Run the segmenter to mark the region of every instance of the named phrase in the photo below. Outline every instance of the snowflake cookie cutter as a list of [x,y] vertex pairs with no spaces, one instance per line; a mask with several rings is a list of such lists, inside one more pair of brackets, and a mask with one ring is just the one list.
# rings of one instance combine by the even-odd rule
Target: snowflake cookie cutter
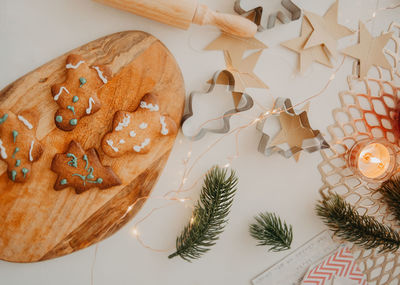
[[[252,97],[246,93],[234,91],[235,83],[234,76],[230,71],[226,70],[220,70],[215,73],[211,81],[210,86],[208,90],[204,92],[200,91],[194,91],[189,95],[188,104],[188,112],[183,116],[182,121],[182,132],[184,136],[194,141],[198,140],[204,137],[206,133],[213,133],[222,134],[230,132],[230,118],[234,115],[238,113],[246,111],[252,108],[254,104]],[[199,128],[195,135],[189,135],[185,129],[185,125],[188,121],[194,115],[193,108],[193,100],[195,96],[202,94],[212,94],[214,91],[216,85],[221,85],[221,82],[225,82],[228,87],[228,91],[232,93],[233,99],[235,103],[235,108],[227,111],[220,117],[223,121],[223,126],[220,128],[210,128],[202,127],[204,124]]]
[[249,16],[253,14],[253,21],[258,27],[258,31],[261,32],[267,29],[271,29],[275,27],[276,21],[279,20],[282,24],[286,24],[296,20],[300,19],[302,14],[302,10],[295,4],[290,0],[282,0],[281,5],[284,9],[290,13],[290,17],[283,12],[282,10],[268,14],[263,4],[268,0],[235,0],[234,10],[239,14],[245,16]]
[[[276,112],[271,115],[273,117],[265,118],[258,122],[256,127],[262,134],[257,150],[267,156],[278,153],[286,158],[294,157],[298,161],[301,151],[305,151],[311,153],[323,149],[330,148],[330,146],[323,137],[319,130],[312,129],[308,119],[307,112],[304,110],[299,113],[295,111],[289,98],[281,98],[276,99],[275,108],[281,112]],[[270,134],[271,129],[267,121],[273,118],[278,122],[283,113],[286,114],[289,119],[298,117],[300,127],[308,132],[301,140],[301,145],[297,144],[293,141],[288,140],[283,143],[282,141],[276,141],[279,135],[284,131],[282,127],[282,122],[277,123],[280,125],[279,134],[274,127],[273,130],[277,134],[273,135]],[[292,129],[292,131],[297,131],[297,135],[294,137],[301,138],[302,134],[298,132],[298,128],[296,129]]]

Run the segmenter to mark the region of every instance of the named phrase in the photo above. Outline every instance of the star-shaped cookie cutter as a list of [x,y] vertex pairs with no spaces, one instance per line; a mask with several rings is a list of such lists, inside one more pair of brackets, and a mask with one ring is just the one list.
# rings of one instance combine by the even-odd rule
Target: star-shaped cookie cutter
[[[319,150],[328,148],[330,147],[322,135],[319,130],[313,130],[310,125],[307,114],[304,110],[299,114],[295,111],[289,98],[278,98],[275,104],[275,108],[281,112],[276,112],[271,115],[274,118],[279,120],[282,112],[294,118],[298,116],[300,127],[307,131],[312,135],[302,140],[302,145],[291,145],[290,142],[275,144],[273,143],[277,136],[271,139],[271,136],[266,128],[267,122],[271,117],[263,119],[257,123],[257,129],[263,133],[257,150],[267,156],[278,153],[286,158],[295,157],[297,161],[299,152],[304,151],[311,153]],[[285,148],[285,145],[289,145],[290,146]]]
[[[209,88],[206,92],[198,91],[194,91],[189,95],[188,104],[188,113],[183,116],[182,121],[182,131],[185,136],[190,139],[195,141],[203,138],[206,133],[215,133],[222,134],[230,132],[230,119],[234,114],[242,112],[251,109],[254,104],[253,99],[248,94],[239,92],[234,92],[235,82],[233,74],[227,70],[220,70],[215,73],[211,81],[211,84]],[[236,108],[228,110],[223,114],[222,118],[224,125],[220,128],[210,128],[200,127],[196,134],[192,136],[188,135],[185,131],[184,124],[194,115],[193,108],[193,99],[196,95],[205,94],[210,94],[214,92],[215,87],[218,83],[216,82],[221,82],[221,77],[226,75],[228,89],[236,101],[239,96],[240,103]]]
[[248,16],[254,13],[253,21],[258,27],[258,31],[260,32],[265,30],[274,28],[277,20],[284,24],[300,19],[302,14],[302,10],[290,0],[282,0],[281,3],[282,7],[290,13],[290,17],[285,14],[284,12],[280,11],[267,14],[267,12],[263,5],[267,0],[235,0],[234,10],[238,13],[244,16]]

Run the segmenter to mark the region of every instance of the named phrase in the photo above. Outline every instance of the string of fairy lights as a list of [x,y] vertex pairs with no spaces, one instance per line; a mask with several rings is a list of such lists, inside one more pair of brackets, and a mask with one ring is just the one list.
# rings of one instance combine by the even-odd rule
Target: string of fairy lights
[[[160,249],[154,248],[146,243],[141,237],[139,226],[148,219],[156,212],[169,207],[174,204],[178,203],[184,206],[193,208],[193,202],[191,198],[183,195],[189,192],[197,186],[202,180],[206,173],[204,173],[191,184],[190,186],[186,187],[187,182],[194,168],[209,151],[226,137],[235,135],[235,151],[234,155],[227,157],[227,163],[223,165],[224,169],[230,167],[234,160],[239,157],[239,138],[240,134],[243,130],[256,124],[260,121],[264,120],[273,115],[276,115],[284,111],[274,106],[268,108],[257,102],[254,103],[261,109],[263,113],[245,124],[234,128],[228,132],[218,137],[214,142],[209,145],[200,153],[193,158],[193,141],[190,142],[189,149],[186,156],[183,160],[183,170],[179,185],[176,189],[169,191],[163,195],[154,197],[148,196],[144,196],[139,198],[131,205],[127,209],[125,213],[121,218],[122,221],[134,208],[137,203],[147,199],[163,200],[170,202],[162,206],[153,208],[141,218],[136,221],[130,232],[134,238],[138,241],[140,245],[147,249],[157,252],[167,252],[172,250],[173,248]],[[290,107],[295,108],[301,106],[322,95],[329,87],[335,79],[337,74],[341,69],[345,62],[345,55],[341,62],[331,74],[326,82],[319,91],[302,101]],[[400,8],[400,4],[390,6],[376,9],[368,19],[363,21],[367,23],[375,20],[379,12]],[[210,122],[222,119],[227,116],[236,116],[240,113],[236,113],[218,117],[206,121],[199,126],[199,130]],[[192,217],[190,221],[192,224],[194,218]],[[184,141],[180,140],[180,144]]]

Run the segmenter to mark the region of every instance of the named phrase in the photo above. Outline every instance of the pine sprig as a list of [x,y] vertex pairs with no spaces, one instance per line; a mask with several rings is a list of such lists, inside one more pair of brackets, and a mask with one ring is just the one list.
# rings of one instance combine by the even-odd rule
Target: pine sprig
[[387,204],[389,209],[393,214],[396,218],[398,223],[400,224],[400,177],[398,176],[397,176],[383,183],[380,188],[379,191],[382,195],[384,200]]
[[398,233],[388,226],[381,223],[372,217],[365,215],[360,215],[353,207],[337,194],[334,194],[319,202],[316,207],[316,213],[333,232],[339,237],[345,240],[356,244],[367,249],[378,248],[381,252],[395,251],[400,247],[400,237]]
[[190,223],[186,225],[180,236],[176,239],[176,252],[170,255],[169,258],[172,258],[178,255],[186,261],[199,258],[211,248],[216,242],[223,231],[227,223],[227,217],[230,211],[237,185],[238,179],[234,171],[231,171],[229,176],[227,176],[227,170],[214,166],[206,175],[200,197],[194,209],[192,218]]
[[266,213],[261,213],[255,218],[256,222],[250,225],[250,233],[252,237],[258,240],[258,246],[271,246],[270,251],[277,252],[289,249],[291,245],[293,237],[293,233],[292,226],[288,226],[286,222],[282,222],[280,218],[274,213],[264,212]]

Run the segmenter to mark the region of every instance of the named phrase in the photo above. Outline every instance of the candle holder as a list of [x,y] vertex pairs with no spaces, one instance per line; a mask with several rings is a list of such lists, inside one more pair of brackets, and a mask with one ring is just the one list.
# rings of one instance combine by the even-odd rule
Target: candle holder
[[392,144],[386,140],[382,139],[365,139],[355,143],[348,153],[347,162],[349,168],[360,178],[368,182],[382,182],[390,178],[394,174],[396,167],[396,152]]

